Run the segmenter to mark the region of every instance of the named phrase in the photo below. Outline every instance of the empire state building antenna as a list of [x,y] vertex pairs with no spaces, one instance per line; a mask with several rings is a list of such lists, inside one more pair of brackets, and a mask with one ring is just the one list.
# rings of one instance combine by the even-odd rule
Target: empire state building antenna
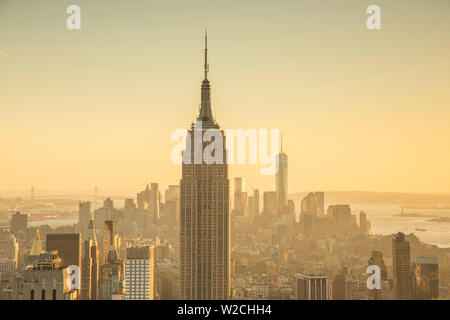
[[207,57],[208,52],[207,43],[207,29],[205,29],[205,56],[204,67],[205,79],[207,79],[207,75],[209,71],[208,56]]

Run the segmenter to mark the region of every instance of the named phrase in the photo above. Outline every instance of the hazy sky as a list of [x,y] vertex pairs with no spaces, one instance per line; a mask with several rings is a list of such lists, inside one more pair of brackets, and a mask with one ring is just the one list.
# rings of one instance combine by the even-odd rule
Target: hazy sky
[[[209,34],[210,74],[214,115],[223,128],[278,128],[283,130],[284,149],[289,157],[289,191],[328,190],[351,190],[429,192],[450,192],[450,0],[390,0],[320,0],[247,0],[243,1],[195,0],[90,0],[82,1],[44,0],[40,1],[0,0],[0,190],[53,189],[90,189],[94,187],[121,189],[143,188],[147,182],[156,181],[164,185],[178,183],[182,168],[171,163],[171,132],[177,128],[187,128],[198,113],[203,60],[203,33],[206,26]],[[274,176],[260,176],[258,166],[235,165],[230,168],[230,176],[245,176],[248,188],[253,185],[265,190],[274,189]],[[366,27],[366,7],[377,3],[382,9],[382,31],[369,31]],[[71,3],[81,6],[82,30],[71,31],[66,28],[66,9]]]

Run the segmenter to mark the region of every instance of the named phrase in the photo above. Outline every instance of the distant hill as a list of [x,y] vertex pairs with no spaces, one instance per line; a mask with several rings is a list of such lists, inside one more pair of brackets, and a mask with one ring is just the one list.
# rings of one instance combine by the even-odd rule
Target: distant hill
[[[409,193],[381,192],[351,191],[331,191],[329,192],[325,191],[325,203],[347,204],[393,204],[415,208],[426,207],[430,208],[437,207],[450,207],[450,194],[431,194]],[[297,204],[307,193],[303,192],[289,194],[289,199],[294,200]]]

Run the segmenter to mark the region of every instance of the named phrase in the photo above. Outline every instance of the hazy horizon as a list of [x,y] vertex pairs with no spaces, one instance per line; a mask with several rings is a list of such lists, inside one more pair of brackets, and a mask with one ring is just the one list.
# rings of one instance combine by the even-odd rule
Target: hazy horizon
[[[210,79],[212,83],[212,112],[223,129],[278,128],[283,132],[284,150],[288,154],[289,190],[369,190],[383,192],[450,193],[450,151],[448,147],[450,110],[450,45],[447,40],[450,21],[441,7],[449,8],[450,2],[439,0],[432,7],[421,1],[376,1],[382,11],[382,30],[367,31],[365,10],[371,1],[346,1],[345,6],[333,1],[228,1],[224,3],[199,1],[144,2],[140,1],[77,1],[82,11],[82,30],[68,31],[65,26],[67,1],[53,1],[41,3],[18,0],[12,1],[2,0],[0,4],[0,94],[2,98],[0,116],[0,145],[4,154],[0,159],[0,190],[59,189],[84,189],[88,186],[112,189],[137,189],[154,180],[163,186],[180,183],[181,166],[171,163],[171,132],[177,128],[186,129],[197,116],[203,63],[203,33],[206,26],[209,34]],[[230,165],[230,176],[246,177],[247,189],[274,190],[274,177],[259,175],[260,165]]]

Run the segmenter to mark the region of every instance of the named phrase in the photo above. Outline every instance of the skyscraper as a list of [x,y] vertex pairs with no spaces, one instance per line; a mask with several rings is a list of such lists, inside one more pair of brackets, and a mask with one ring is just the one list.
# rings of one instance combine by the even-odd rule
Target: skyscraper
[[113,250],[115,251],[114,235],[113,226],[113,221],[111,220],[106,220],[105,223],[104,227],[103,240],[103,247],[102,260],[105,264],[108,257],[109,251]]
[[58,251],[58,255],[61,259],[61,265],[64,267],[68,267],[72,265],[75,265],[81,268],[81,257],[82,241],[80,233],[66,233],[62,234],[46,234],[46,250],[50,252],[55,250]]
[[410,254],[410,247],[409,242],[405,240],[405,235],[399,232],[398,234],[394,236],[392,243],[393,257],[393,265],[394,287],[394,300],[407,300],[411,299],[411,277]]
[[274,191],[265,191],[263,194],[263,214],[269,217],[270,218],[275,218],[277,214],[278,210],[277,203],[277,193]]
[[20,212],[16,212],[15,214],[11,216],[11,222],[10,226],[11,232],[12,233],[16,236],[16,239],[18,237],[20,232],[26,233],[27,228],[28,216],[27,214],[21,214]]
[[234,204],[233,215],[240,216],[247,216],[248,207],[247,198],[247,194],[245,191],[245,182],[244,178],[240,177],[235,177],[234,182]]
[[[230,298],[230,239],[229,190],[228,167],[226,160],[225,137],[223,132],[212,116],[210,83],[207,77],[209,69],[207,59],[207,37],[205,33],[205,47],[204,78],[201,88],[201,103],[200,114],[189,130],[186,149],[183,153],[182,176],[180,183],[180,235],[181,299],[209,300]],[[213,152],[214,162],[208,157],[202,157],[209,146],[206,135],[212,131],[215,135],[213,143],[218,146]]]
[[89,221],[88,230],[84,240],[83,247],[83,254],[81,276],[81,299],[86,300],[97,300],[98,286],[99,262],[98,245],[95,232],[94,225],[94,218],[92,214]]
[[127,248],[127,258],[125,264],[125,300],[154,300],[154,247],[144,246],[146,247],[135,247]]
[[79,202],[79,229],[82,234],[86,233],[89,224],[89,220],[91,209],[91,204],[88,200],[87,202]]
[[413,298],[417,300],[424,300],[439,299],[439,278],[438,259],[435,257],[417,257],[414,262],[412,266],[413,276],[413,290],[414,294]]
[[287,165],[288,159],[287,155],[283,151],[282,141],[281,144],[281,148],[280,152],[277,156],[277,164],[278,170],[276,174],[276,190],[278,203],[278,207],[281,209],[287,205],[288,191],[288,180]]

